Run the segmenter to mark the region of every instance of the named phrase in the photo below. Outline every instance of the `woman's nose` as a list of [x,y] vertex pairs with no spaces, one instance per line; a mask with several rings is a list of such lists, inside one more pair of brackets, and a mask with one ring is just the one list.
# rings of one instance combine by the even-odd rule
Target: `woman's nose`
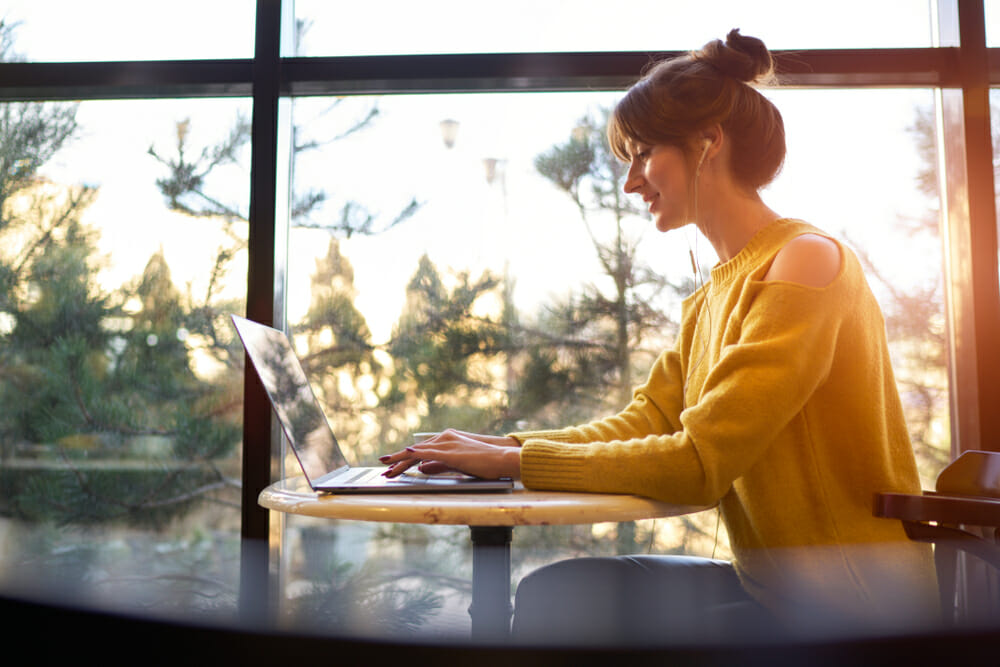
[[625,193],[630,194],[637,192],[642,181],[641,172],[637,167],[636,163],[632,162],[629,167],[624,184],[623,189]]

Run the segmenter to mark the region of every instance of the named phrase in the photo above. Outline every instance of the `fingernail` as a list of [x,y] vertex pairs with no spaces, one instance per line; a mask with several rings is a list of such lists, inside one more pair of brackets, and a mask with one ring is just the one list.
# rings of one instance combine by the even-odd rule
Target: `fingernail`
[[410,447],[406,447],[406,451],[411,452],[411,453],[415,452],[414,448]]
[[388,461],[390,457],[390,455],[384,455],[379,458],[379,461],[384,463]]

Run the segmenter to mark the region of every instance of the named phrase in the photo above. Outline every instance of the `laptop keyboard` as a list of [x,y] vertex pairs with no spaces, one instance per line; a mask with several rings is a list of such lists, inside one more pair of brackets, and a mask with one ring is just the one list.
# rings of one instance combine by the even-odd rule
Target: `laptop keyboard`
[[339,484],[348,485],[354,483],[363,478],[370,478],[378,475],[378,469],[363,469],[337,482]]

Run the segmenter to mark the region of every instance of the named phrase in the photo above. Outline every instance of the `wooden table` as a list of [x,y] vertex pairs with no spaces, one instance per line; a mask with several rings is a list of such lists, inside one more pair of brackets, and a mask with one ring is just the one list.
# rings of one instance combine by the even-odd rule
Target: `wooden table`
[[518,484],[513,492],[505,493],[435,493],[343,495],[321,494],[312,491],[301,476],[278,482],[266,488],[259,496],[259,505],[275,511],[331,519],[443,525],[466,525],[470,527],[473,550],[473,574],[472,603],[469,609],[472,625],[472,638],[482,640],[504,639],[508,636],[511,616],[510,587],[511,568],[510,549],[513,527],[532,525],[559,525],[622,522],[695,513],[711,507],[678,505],[627,495],[529,491]]

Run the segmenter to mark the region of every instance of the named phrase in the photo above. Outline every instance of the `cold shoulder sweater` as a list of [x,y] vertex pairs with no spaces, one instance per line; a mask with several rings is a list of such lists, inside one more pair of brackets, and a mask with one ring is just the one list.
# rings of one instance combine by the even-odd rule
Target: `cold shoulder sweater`
[[710,281],[683,302],[681,327],[675,346],[660,355],[644,384],[635,389],[632,402],[615,416],[572,428],[511,434],[521,443],[521,477],[526,488],[636,494],[680,504],[719,504],[743,587],[756,599],[792,624],[802,622],[804,608],[840,619],[907,623],[936,614],[935,577],[929,547],[908,541],[898,521],[872,517],[873,494],[879,491],[919,492],[920,484],[890,361],[883,317],[854,254],[840,242],[841,268],[832,282],[823,288],[763,279],[779,250],[796,235],[824,233],[800,221],[782,219],[759,231],[734,258],[713,268]]

